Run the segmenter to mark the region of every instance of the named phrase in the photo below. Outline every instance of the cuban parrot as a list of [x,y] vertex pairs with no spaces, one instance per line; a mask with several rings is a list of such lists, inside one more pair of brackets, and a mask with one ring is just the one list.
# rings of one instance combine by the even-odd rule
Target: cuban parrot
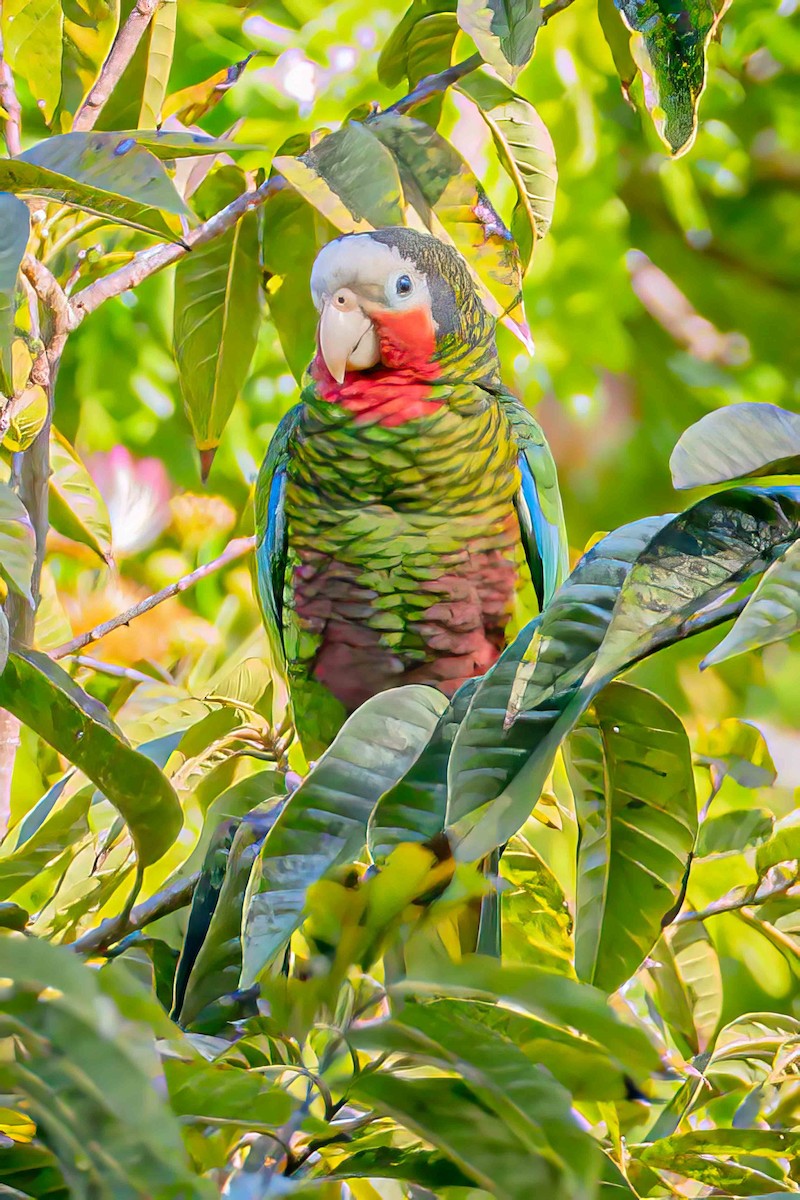
[[507,642],[521,593],[543,608],[567,572],[566,542],[555,464],[539,424],[501,381],[494,320],[482,303],[462,255],[433,236],[398,227],[341,236],[320,249],[311,274],[311,293],[319,316],[316,352],[297,404],[282,419],[270,443],[256,483],[257,593],[275,658],[285,670],[297,732],[307,758],[327,747],[348,714],[377,692],[405,683],[427,683],[451,695],[461,684],[491,667]]

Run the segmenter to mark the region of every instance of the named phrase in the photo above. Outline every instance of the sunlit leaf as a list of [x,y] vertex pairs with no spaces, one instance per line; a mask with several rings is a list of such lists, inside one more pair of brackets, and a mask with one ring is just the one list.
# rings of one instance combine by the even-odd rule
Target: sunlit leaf
[[767,1195],[782,1192],[796,1192],[796,1188],[781,1174],[776,1177],[758,1170],[754,1166],[724,1161],[741,1157],[792,1160],[800,1148],[800,1135],[786,1131],[763,1129],[718,1128],[675,1134],[639,1149],[639,1158],[649,1166],[662,1169],[720,1188],[723,1192],[739,1196]]
[[12,345],[14,338],[15,296],[20,265],[26,249],[30,226],[30,216],[27,205],[9,193],[0,192],[0,392],[10,397],[14,391],[12,376]]
[[768,787],[775,783],[777,772],[764,737],[760,730],[752,724],[729,717],[708,730],[702,730],[697,738],[696,749],[696,760],[700,763],[709,766],[714,786],[718,789],[726,775],[730,775],[740,786],[747,788]]
[[445,697],[434,689],[420,685],[409,685],[373,696],[350,717],[311,773],[290,797],[265,842],[251,876],[243,920],[243,962],[241,986],[248,987],[279,952],[301,920],[306,888],[339,864],[352,860],[365,845],[368,819],[377,799],[403,776],[424,749],[448,703]]
[[54,125],[62,132],[69,132],[74,117],[98,76],[113,42],[119,23],[119,0],[60,0],[63,14],[61,65],[61,91]]
[[613,58],[620,79],[623,95],[628,98],[631,85],[637,73],[637,67],[630,50],[631,35],[621,18],[614,0],[598,0],[597,10],[599,22]]
[[760,844],[768,839],[772,831],[774,820],[773,814],[769,810],[762,808],[751,808],[731,811],[710,816],[700,826],[695,852],[695,856],[699,858],[711,855],[732,854],[740,853]]
[[759,873],[763,874],[771,867],[783,862],[791,862],[800,859],[800,810],[794,809],[775,823],[771,836],[757,849],[756,862]]
[[[395,87],[405,78],[413,89],[424,77],[440,72],[450,66],[454,43],[459,31],[455,0],[414,0],[383,48],[378,61],[378,76],[388,87]],[[415,108],[415,116],[433,127],[437,124],[442,104],[442,95],[436,95]]]
[[472,38],[485,62],[493,66],[504,79],[513,84],[521,70],[531,58],[535,39],[542,22],[541,10],[536,0],[458,0],[458,22],[462,29]]
[[52,120],[61,91],[61,68],[63,15],[61,3],[53,0],[4,0],[2,7],[2,34],[5,58],[14,73],[26,81],[34,98],[41,107],[44,118],[48,123]]
[[138,126],[145,128],[155,127],[160,124],[162,117],[162,107],[167,91],[175,41],[177,21],[177,0],[163,0],[156,9],[149,28],[149,38],[146,74]]
[[162,120],[172,116],[185,125],[195,125],[213,109],[240,78],[254,54],[251,53],[241,60],[217,72],[207,79],[170,95],[161,106]]
[[552,220],[558,177],[554,146],[546,126],[532,105],[499,80],[483,71],[464,78],[458,88],[473,100],[490,129],[501,161],[514,182],[518,198],[512,218],[511,229],[520,251],[523,268],[527,268],[537,239],[546,235]]
[[160,159],[169,161],[177,159],[220,154],[232,154],[239,152],[265,151],[264,147],[254,143],[237,142],[225,137],[217,138],[200,133],[169,129],[133,129],[119,135],[130,138]]
[[51,524],[61,534],[88,546],[107,564],[111,561],[112,555],[110,519],[105,504],[94,482],[73,448],[63,436],[53,428],[50,441],[50,458],[51,464],[49,512]]
[[757,476],[790,474],[800,471],[800,415],[770,404],[748,402],[720,408],[707,414],[684,432],[673,450],[670,465],[675,488],[689,488]]
[[27,832],[27,820],[17,832],[14,845],[10,836],[3,846],[3,854],[0,858],[0,899],[5,899],[33,880],[71,847],[78,848],[89,829],[87,817],[93,791],[91,785],[86,785],[68,795],[56,794],[48,814],[42,817],[41,823]]
[[556,877],[539,855],[530,848],[526,851],[510,850],[503,854],[500,864],[500,885],[502,928],[502,952],[504,961],[540,966],[572,976],[574,952],[572,935],[573,921],[562,889]]
[[739,618],[726,636],[703,660],[704,667],[718,664],[740,654],[764,647],[778,641],[785,641],[800,630],[800,541],[796,541],[771,565],[760,581]]
[[[197,447],[202,451],[216,448],[240,390],[246,380],[257,337],[260,312],[257,216],[251,211],[230,230],[186,255],[176,266],[173,345],[185,407],[191,423]],[[245,190],[242,175],[235,167],[223,167],[208,179],[195,194],[199,212],[210,215]]]
[[7,484],[0,484],[0,576],[9,587],[32,604],[31,587],[31,576],[35,555],[35,537],[27,509],[14,491]]
[[659,135],[674,154],[685,153],[693,142],[697,125],[697,106],[706,82],[706,50],[727,4],[716,8],[711,0],[693,0],[683,8],[672,5],[669,0],[618,0],[618,8],[628,28],[632,31],[631,50],[634,60],[642,73],[646,105]]
[[646,985],[650,987],[657,1013],[666,1022],[685,1054],[698,1054],[707,1048],[718,1025],[722,1008],[722,979],[717,953],[702,922],[691,922],[672,926],[654,947],[645,977]]
[[11,712],[86,774],[117,809],[130,828],[140,863],[146,865],[159,859],[173,843],[181,827],[182,815],[177,798],[167,779],[154,763],[130,747],[103,707],[75,684],[65,672],[42,653],[29,649],[11,655],[0,680],[0,705]]
[[162,213],[192,217],[158,159],[131,139],[121,135],[92,132],[65,134],[40,143],[17,159],[0,161],[0,187],[12,192],[56,201],[103,217],[111,222],[130,226],[176,242],[180,237],[167,223]]

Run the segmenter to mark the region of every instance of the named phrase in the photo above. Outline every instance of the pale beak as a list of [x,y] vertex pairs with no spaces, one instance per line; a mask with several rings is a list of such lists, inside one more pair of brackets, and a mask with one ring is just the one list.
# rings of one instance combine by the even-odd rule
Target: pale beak
[[338,383],[342,383],[347,370],[365,370],[375,366],[380,360],[380,346],[374,324],[360,306],[355,295],[350,289],[342,288],[329,297],[324,297],[319,324],[319,349],[327,368]]

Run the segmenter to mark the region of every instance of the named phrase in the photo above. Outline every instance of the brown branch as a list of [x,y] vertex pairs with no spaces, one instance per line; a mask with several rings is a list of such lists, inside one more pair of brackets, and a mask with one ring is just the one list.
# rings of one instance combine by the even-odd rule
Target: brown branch
[[129,623],[168,599],[185,591],[206,577],[247,554],[254,548],[256,540],[254,536],[233,539],[217,558],[201,566],[186,576],[165,587],[125,612],[98,625],[92,629],[49,651],[50,657],[56,660],[78,652],[91,643],[98,641],[114,630]]
[[385,113],[394,113],[403,114],[432,97],[445,91],[467,75],[472,73],[483,65],[483,60],[480,54],[476,54],[438,73],[424,77],[410,93],[385,109]]
[[102,110],[131,60],[153,16],[163,0],[137,0],[124,26],[119,30],[99,77],[75,117],[73,123],[73,131],[87,131],[93,129]]
[[21,108],[17,95],[12,72],[4,57],[2,38],[0,35],[0,105],[8,115],[4,121],[4,137],[8,153],[12,157],[21,154]]
[[105,919],[100,925],[78,938],[72,945],[72,949],[82,954],[99,954],[104,952],[111,944],[157,920],[190,904],[200,876],[199,871],[184,879],[178,880],[135,907],[128,913]]
[[800,880],[796,874],[778,882],[770,887],[763,888],[761,881],[754,887],[729,893],[718,900],[711,903],[704,909],[696,911],[686,911],[678,915],[672,924],[680,924],[696,921],[702,921],[721,914],[747,909],[754,905],[762,905],[773,899],[785,896]]
[[541,24],[545,25],[556,15],[571,6],[574,0],[552,0],[541,9]]

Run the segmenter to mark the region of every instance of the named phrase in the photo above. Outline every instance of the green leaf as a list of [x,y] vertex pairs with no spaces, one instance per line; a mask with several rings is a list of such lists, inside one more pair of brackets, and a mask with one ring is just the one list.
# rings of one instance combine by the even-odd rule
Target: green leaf
[[72,446],[57,430],[52,429],[50,441],[50,457],[51,465],[49,511],[51,524],[61,534],[89,547],[106,563],[112,562],[111,525],[105,503],[91,477]]
[[503,855],[500,862],[500,882],[503,960],[542,967],[572,976],[574,972],[573,921],[562,889],[554,874],[535,851],[529,848],[524,852],[511,849]]
[[37,1144],[22,1144],[18,1143],[4,1149],[0,1158],[0,1181],[5,1187],[18,1190],[8,1193],[14,1197],[31,1197],[35,1200],[71,1200],[71,1195],[55,1157],[49,1149]]
[[649,518],[618,529],[588,550],[542,616],[526,626],[481,682],[454,743],[449,770],[448,823],[458,856],[472,862],[509,839],[529,816],[547,776],[559,743],[591,698],[577,693],[604,637],[621,586],[633,561],[668,518]]
[[11,654],[0,680],[0,704],[83,771],[117,809],[130,828],[140,864],[145,866],[158,860],[174,842],[182,826],[182,815],[177,798],[167,779],[154,763],[130,747],[103,707],[74,683],[67,674],[44,654],[30,649]]
[[[196,249],[177,264],[175,275],[174,323],[173,344],[182,396],[199,450],[216,449],[236,400],[246,380],[257,339],[260,313],[258,254],[258,218],[253,211],[245,215],[232,229]],[[244,180],[237,168],[223,167],[202,184],[196,195],[199,212],[211,215],[244,191]]]
[[[395,88],[405,77],[411,90],[424,78],[442,71],[451,65],[454,44],[459,32],[455,0],[414,0],[382,49],[378,63],[378,75],[382,83]],[[415,115],[433,128],[438,124],[442,106],[442,94],[434,96],[415,108]]]
[[474,101],[492,133],[500,159],[515,185],[518,197],[510,227],[520,250],[523,269],[529,264],[536,241],[548,232],[552,220],[558,177],[554,147],[549,131],[533,106],[496,78],[481,71],[462,80],[457,89]]
[[750,723],[730,717],[707,731],[701,731],[697,741],[696,762],[710,767],[713,782],[716,789],[720,787],[726,775],[730,775],[740,786],[747,788],[769,787],[775,783],[777,773],[764,737],[760,730]]
[[762,808],[751,808],[731,811],[710,817],[701,824],[694,856],[700,858],[713,855],[739,854],[767,840],[772,833],[774,816],[769,810]]
[[603,34],[611,52],[620,80],[624,97],[628,99],[631,85],[637,73],[637,67],[631,52],[631,36],[622,19],[614,0],[598,0],[597,12]]
[[[176,131],[168,129],[136,129],[126,131],[117,136],[130,138],[160,159],[169,161],[187,157],[191,158],[208,155],[229,154],[258,151],[265,151],[265,147],[258,144],[237,142],[227,138],[216,138],[204,134],[187,131]],[[243,184],[240,191],[245,189]]]
[[119,0],[60,0],[63,16],[61,64],[61,91],[54,126],[66,133],[71,127],[73,119],[98,77],[115,37],[119,23]]
[[92,132],[66,134],[48,139],[27,151],[17,159],[0,161],[0,188],[28,196],[38,196],[95,214],[113,223],[125,225],[174,241],[180,241],[180,236],[169,227],[162,213],[169,213],[189,218],[193,216],[182,200],[158,159],[130,138],[117,134]]
[[0,675],[6,664],[8,656],[10,644],[10,634],[8,622],[4,611],[0,608]]
[[174,1058],[165,1060],[164,1070],[172,1113],[179,1117],[191,1117],[193,1125],[207,1118],[211,1123],[223,1122],[250,1132],[268,1132],[282,1126],[291,1115],[295,1102],[287,1090],[256,1072],[221,1063],[208,1063],[201,1061],[184,1061]]
[[150,25],[146,76],[138,125],[144,128],[157,127],[162,118],[162,107],[167,91],[174,50],[177,24],[177,0],[163,0],[157,8]]
[[478,681],[471,680],[460,687],[439,720],[430,740],[408,772],[380,798],[371,815],[368,826],[368,847],[373,861],[379,861],[388,856],[396,845],[412,841],[428,842],[443,831],[447,797],[447,770],[451,746],[459,726],[464,717]]
[[14,339],[15,299],[19,269],[26,249],[30,228],[30,215],[27,205],[9,193],[0,192],[0,392],[9,398],[16,390],[13,383],[12,344]]
[[800,859],[800,810],[795,809],[776,822],[771,836],[765,843],[758,847],[756,855],[756,864],[759,874],[763,874],[772,867],[782,862],[789,862]]
[[306,889],[333,868],[354,858],[365,844],[368,818],[378,799],[404,775],[428,743],[448,702],[437,690],[420,685],[408,685],[372,697],[349,717],[334,741],[305,780],[290,797],[265,842],[251,876],[244,908],[242,987],[249,987],[279,952],[302,918]]
[[603,689],[567,739],[565,755],[579,830],[576,912],[576,969],[580,977],[611,993],[633,974],[659,938],[662,922],[681,894],[697,827],[697,810],[689,740],[677,715],[654,694],[618,681]]
[[327,1168],[325,1180],[347,1180],[353,1178],[386,1179],[398,1179],[414,1183],[437,1194],[445,1187],[472,1187],[472,1179],[461,1171],[453,1161],[439,1153],[413,1146],[402,1149],[390,1146],[379,1146],[358,1150],[342,1161],[333,1169]]
[[15,492],[7,484],[0,484],[0,575],[9,587],[32,604],[31,579],[35,556],[35,536],[27,510]]
[[661,1139],[640,1149],[639,1159],[651,1167],[664,1169],[720,1188],[738,1196],[763,1195],[772,1192],[796,1192],[795,1188],[781,1176],[776,1178],[746,1166],[738,1166],[724,1162],[725,1158],[752,1157],[794,1159],[800,1149],[800,1133],[763,1129],[718,1128],[692,1131]]
[[[391,1021],[370,1025],[363,1034],[356,1033],[353,1039],[357,1047],[400,1054],[411,1063],[459,1073],[482,1103],[487,1106],[529,1150],[528,1192],[522,1194],[510,1179],[505,1190],[496,1191],[498,1182],[503,1189],[502,1172],[495,1176],[494,1194],[517,1195],[537,1193],[555,1197],[584,1197],[592,1192],[601,1164],[594,1141],[578,1126],[570,1111],[570,1096],[551,1077],[532,1065],[510,1038],[472,1018],[470,1002],[451,1001],[439,1004],[406,1004]],[[447,1149],[426,1127],[415,1121],[416,1132]],[[382,1077],[377,1074],[366,1080],[367,1096],[374,1080]],[[356,1080],[356,1095],[362,1094],[362,1081]],[[386,1093],[379,1082],[378,1096],[385,1098]],[[459,1164],[470,1170],[466,1158]]]
[[62,27],[63,21],[62,4],[53,0],[4,0],[2,7],[2,38],[4,45],[4,56],[13,73],[25,80],[47,123],[51,122],[59,99],[61,88]]
[[790,474],[800,472],[800,415],[770,404],[749,402],[721,408],[710,412],[684,432],[675,447],[670,462],[674,487],[684,489],[757,476]]
[[475,43],[482,58],[490,65],[509,83],[514,83],[520,71],[531,59],[536,35],[542,23],[542,12],[536,0],[459,0],[457,13],[459,26]]
[[733,627],[726,636],[703,660],[701,667],[716,665],[740,654],[764,647],[778,641],[784,642],[800,630],[800,541],[796,541],[768,568]]
[[706,51],[726,4],[716,10],[711,0],[692,0],[684,6],[676,6],[669,0],[618,0],[619,11],[633,35],[631,48],[634,59],[642,72],[646,105],[659,135],[674,155],[684,153],[692,146],[697,126],[697,106],[706,82]]
[[645,983],[653,998],[657,1014],[669,1027],[683,1052],[695,1055],[704,1051],[708,1046],[718,1025],[722,1008],[722,979],[717,955],[703,922],[689,922],[672,926],[655,946],[645,976]]
[[712,1056],[704,1072],[716,1088],[727,1091],[736,1087],[745,1088],[762,1085],[770,1076],[779,1057],[786,1047],[794,1048],[800,1038],[800,1022],[788,1015],[775,1013],[748,1013],[725,1025],[717,1037]]
[[38,828],[24,838],[25,824],[20,830],[14,848],[3,846],[4,852],[0,860],[0,899],[5,900],[27,884],[32,882],[67,851],[80,846],[83,838],[89,831],[88,814],[93,792],[92,786],[87,785],[74,792],[62,801],[57,796],[53,808]]

